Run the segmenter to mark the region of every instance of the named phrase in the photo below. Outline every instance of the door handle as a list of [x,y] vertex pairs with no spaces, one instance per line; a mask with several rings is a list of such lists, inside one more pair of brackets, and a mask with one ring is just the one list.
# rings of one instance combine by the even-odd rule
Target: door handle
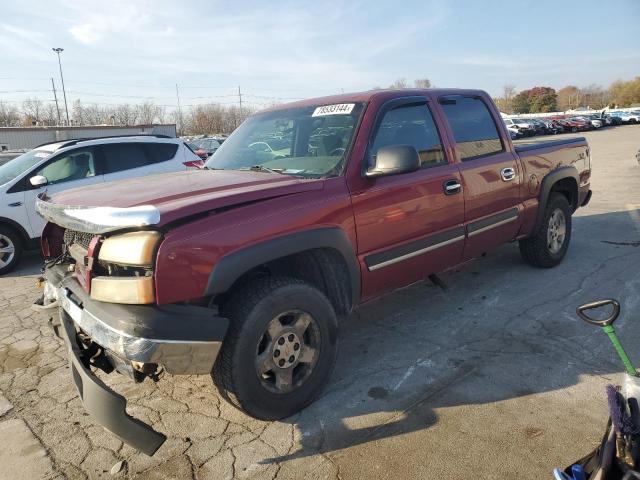
[[19,201],[17,202],[16,202],[8,204],[9,207],[18,207],[23,205],[23,203]]
[[459,193],[462,189],[462,187],[458,180],[448,180],[443,183],[443,187],[445,195],[451,195]]
[[507,168],[503,168],[500,172],[501,177],[503,181],[509,181],[513,180],[516,176],[516,174],[514,168],[510,167],[505,167]]

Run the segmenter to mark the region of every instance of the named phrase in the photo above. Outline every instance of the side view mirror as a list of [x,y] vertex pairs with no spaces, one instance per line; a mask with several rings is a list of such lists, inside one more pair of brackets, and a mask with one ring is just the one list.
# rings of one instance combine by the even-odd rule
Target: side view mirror
[[401,174],[415,171],[420,168],[420,160],[419,155],[415,147],[408,145],[397,145],[393,146],[380,147],[377,152],[373,157],[373,162],[365,172],[365,176],[368,178]]
[[38,175],[31,177],[29,180],[30,184],[35,187],[39,187],[44,186],[48,184],[48,180],[45,176],[39,175]]

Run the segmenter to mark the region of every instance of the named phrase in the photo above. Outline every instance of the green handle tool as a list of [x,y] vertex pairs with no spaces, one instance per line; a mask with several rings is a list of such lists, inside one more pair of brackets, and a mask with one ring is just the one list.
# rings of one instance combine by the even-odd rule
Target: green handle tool
[[[613,324],[619,315],[620,311],[620,303],[613,299],[609,299],[589,303],[578,307],[576,311],[579,317],[588,323],[593,325],[600,326],[605,333],[606,333],[625,367],[627,374],[635,377],[639,376],[618,338],[615,331]],[[612,305],[612,312],[605,318],[601,319],[593,318],[584,313],[588,310],[599,308],[608,305]]]

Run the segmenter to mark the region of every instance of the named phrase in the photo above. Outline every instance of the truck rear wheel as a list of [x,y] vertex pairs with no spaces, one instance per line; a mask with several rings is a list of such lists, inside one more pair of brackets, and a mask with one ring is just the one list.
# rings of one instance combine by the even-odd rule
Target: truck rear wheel
[[567,199],[564,195],[557,193],[551,193],[545,209],[545,213],[541,225],[532,237],[520,241],[519,245],[521,254],[524,260],[535,267],[549,268],[558,265],[564,257],[569,245],[571,234],[571,217],[572,211]]
[[256,418],[267,420],[278,419],[292,415],[308,405],[315,399],[329,378],[334,366],[337,348],[337,321],[335,312],[329,300],[317,289],[298,279],[278,277],[265,277],[252,282],[233,295],[222,308],[222,313],[230,319],[230,326],[212,373],[213,379],[221,394],[235,406]]
[[14,269],[20,259],[22,252],[22,241],[18,233],[13,230],[13,229],[0,225],[0,275],[7,273]]

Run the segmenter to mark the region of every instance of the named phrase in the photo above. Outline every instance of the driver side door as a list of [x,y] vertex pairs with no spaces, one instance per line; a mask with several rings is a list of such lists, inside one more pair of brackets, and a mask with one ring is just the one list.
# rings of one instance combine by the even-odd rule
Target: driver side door
[[35,202],[37,195],[45,191],[51,196],[59,192],[73,188],[81,187],[103,182],[103,176],[98,174],[96,150],[92,147],[83,147],[61,153],[42,165],[35,169],[29,174],[28,178],[40,175],[46,177],[48,181],[46,185],[39,187],[33,187],[27,178],[25,196],[25,204],[32,231],[39,237],[45,224],[44,220],[38,214],[35,209]]
[[392,101],[382,107],[369,147],[370,155],[375,155],[380,147],[406,145],[414,146],[421,160],[421,168],[414,172],[373,178],[351,186],[358,244],[358,254],[363,274],[363,299],[366,300],[423,279],[427,276],[459,263],[464,247],[464,203],[460,173],[457,166],[447,153],[428,102],[414,98],[410,100]]

